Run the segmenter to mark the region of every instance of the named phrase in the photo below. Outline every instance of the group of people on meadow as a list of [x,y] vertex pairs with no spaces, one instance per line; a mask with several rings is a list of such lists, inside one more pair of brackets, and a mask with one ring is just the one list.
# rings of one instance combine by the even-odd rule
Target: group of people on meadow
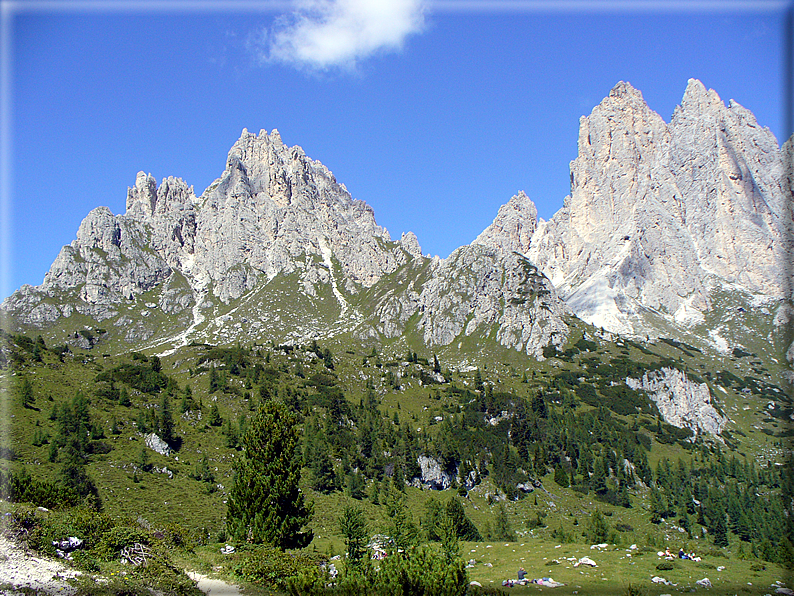
[[[701,557],[697,556],[694,552],[686,553],[683,548],[679,549],[678,558],[684,560],[692,560],[697,562],[701,561]],[[663,554],[666,560],[673,560],[677,557],[670,551],[669,547],[667,547]]]
[[526,579],[526,572],[523,567],[520,567],[518,571],[518,580],[509,579],[503,580],[502,585],[506,587],[511,587],[519,585],[535,584],[548,587],[557,587],[565,585],[549,577],[546,577],[534,579]]

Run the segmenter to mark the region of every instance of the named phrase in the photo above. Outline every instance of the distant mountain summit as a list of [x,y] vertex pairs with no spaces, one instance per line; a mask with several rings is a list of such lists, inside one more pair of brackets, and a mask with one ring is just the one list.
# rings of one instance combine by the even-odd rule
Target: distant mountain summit
[[713,90],[707,91],[699,81],[690,79],[681,105],[676,108],[669,126],[647,106],[639,91],[621,81],[591,113],[580,120],[579,155],[571,164],[571,194],[549,223],[542,224],[532,240],[529,256],[548,275],[573,310],[586,321],[621,333],[644,334],[653,328],[642,314],[648,309],[675,323],[690,325],[701,321],[713,305],[712,292],[721,286],[772,299],[790,298],[791,210],[791,178],[785,167],[792,159],[792,140],[779,149],[772,132],[758,125],[752,113],[733,101],[726,107]]
[[375,342],[403,337],[432,347],[457,346],[460,350],[486,340],[542,358],[545,346],[564,346],[575,315],[608,331],[636,336],[695,336],[723,350],[742,343],[749,328],[758,336],[760,327],[735,314],[758,306],[769,313],[763,331],[776,345],[792,341],[784,332],[791,312],[792,139],[779,148],[771,131],[758,125],[751,112],[732,101],[727,105],[692,79],[669,125],[647,107],[640,92],[622,81],[580,122],[579,155],[571,164],[571,194],[551,221],[538,221],[534,203],[521,191],[500,209],[493,223],[470,245],[459,248],[446,259],[423,257],[417,237],[409,232],[396,242],[376,223],[371,207],[353,198],[324,165],[307,157],[300,147],[286,147],[278,132],[243,133],[230,150],[224,172],[199,198],[182,179],[166,178],[160,184],[141,171],[128,192],[126,214],[114,216],[105,206],[93,210],[81,224],[76,240],[63,248],[39,287],[24,286],[1,304],[14,328],[43,331],[54,338],[91,345],[99,339],[110,346],[167,349],[192,341],[219,343],[270,340],[281,342],[336,337]]

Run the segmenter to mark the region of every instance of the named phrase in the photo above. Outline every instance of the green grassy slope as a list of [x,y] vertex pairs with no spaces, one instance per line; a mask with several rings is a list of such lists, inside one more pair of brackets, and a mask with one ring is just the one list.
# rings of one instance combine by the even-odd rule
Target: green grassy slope
[[[507,446],[507,464],[486,449],[507,434],[505,423],[488,424],[477,407],[531,407],[539,391],[548,416],[530,419],[548,427],[553,420],[585,420],[587,416],[628,436],[646,436],[644,456],[653,471],[664,460],[704,470],[720,458],[750,464],[761,477],[754,489],[761,499],[777,500],[788,479],[778,471],[786,455],[791,398],[776,380],[780,365],[760,355],[737,353],[723,358],[674,341],[646,345],[601,339],[594,329],[578,323],[565,350],[540,363],[498,346],[475,352],[449,347],[436,354],[445,383],[431,382],[434,354],[400,338],[373,351],[343,337],[315,348],[250,344],[228,349],[199,344],[183,347],[154,365],[153,354],[104,355],[97,352],[36,350],[35,340],[3,335],[1,380],[4,388],[4,410],[9,426],[0,467],[58,481],[62,461],[50,461],[50,449],[60,430],[56,412],[79,391],[87,398],[94,427],[86,467],[110,516],[144,518],[156,526],[177,522],[220,541],[205,553],[214,566],[224,564],[216,549],[224,538],[225,504],[235,459],[242,456],[233,439],[242,419],[250,417],[261,399],[280,398],[300,411],[305,426],[317,425],[326,441],[335,485],[320,487],[311,461],[303,472],[303,489],[315,504],[310,551],[334,555],[344,551],[337,520],[353,486],[350,476],[359,474],[361,498],[351,500],[364,509],[371,533],[384,533],[389,528],[383,502],[393,469],[410,479],[416,452],[453,459],[470,455],[480,481],[469,490],[431,491],[409,486],[405,489],[412,518],[420,527],[431,499],[446,501],[455,494],[487,542],[462,545],[462,558],[476,560],[469,577],[486,585],[514,576],[520,564],[534,577],[550,576],[567,585],[555,593],[618,593],[631,581],[659,593],[692,588],[696,580],[709,576],[716,593],[768,593],[773,580],[788,581],[783,567],[774,562],[785,545],[744,539],[729,526],[726,547],[718,548],[710,534],[703,535],[696,509],[689,513],[690,531],[682,530],[679,510],[652,524],[652,489],[645,483],[632,484],[627,491],[630,507],[611,504],[595,492],[576,469],[572,470],[577,489],[556,482],[554,460],[534,465],[542,445],[530,444],[527,460],[513,442]],[[639,410],[625,411],[620,396],[609,393],[610,380],[662,364],[677,367],[709,385],[716,405],[730,418],[722,442],[705,436],[693,444],[660,425],[648,399],[637,395]],[[175,451],[163,456],[146,447],[141,425],[155,428],[166,394],[174,416]],[[678,561],[672,570],[658,570],[656,551],[668,546],[676,552],[679,546],[705,555],[703,562]],[[507,500],[500,478],[526,478],[536,484],[534,491]],[[597,512],[603,513],[606,549],[589,549],[595,540],[590,525]],[[573,568],[569,558],[589,555],[599,563],[597,570]],[[362,459],[363,428],[374,433],[372,456]],[[33,401],[25,406],[20,398],[25,378],[32,388]],[[611,490],[622,481],[613,466],[604,485]],[[678,584],[676,588],[651,585],[654,574]],[[205,457],[213,481],[200,480],[199,467]],[[582,386],[594,387],[595,400],[582,398]],[[210,424],[214,407],[222,417],[219,425]],[[745,486],[729,475],[723,486]],[[130,397],[129,406],[118,402],[122,390]],[[192,399],[181,409],[187,386]],[[499,520],[502,507],[506,514],[507,526]],[[605,445],[595,450],[608,459]],[[487,416],[498,417],[502,411],[490,410]],[[484,387],[476,388],[478,372]],[[457,444],[450,454],[443,447]]]

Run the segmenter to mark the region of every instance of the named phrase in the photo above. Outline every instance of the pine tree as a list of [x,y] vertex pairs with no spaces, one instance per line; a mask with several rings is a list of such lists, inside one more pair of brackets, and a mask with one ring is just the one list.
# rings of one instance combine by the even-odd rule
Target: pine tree
[[475,372],[474,381],[474,386],[476,391],[482,392],[484,389],[484,387],[481,373],[478,367]]
[[159,422],[159,427],[162,440],[169,445],[173,444],[175,440],[174,427],[174,422],[171,410],[170,401],[167,395],[164,395],[161,402],[161,408]]
[[608,541],[610,528],[604,516],[600,510],[595,510],[590,516],[586,532],[588,540],[595,543],[603,543]]
[[558,463],[555,468],[555,472],[554,479],[556,483],[562,487],[569,487],[569,477],[561,463]]
[[361,500],[365,495],[365,481],[362,474],[352,471],[347,476],[347,492],[350,497],[354,499]]
[[331,350],[326,348],[323,354],[323,359],[325,367],[330,370],[334,370],[334,365],[333,356]]
[[221,426],[223,422],[217,404],[213,403],[210,413],[209,420],[209,424],[212,426]]
[[28,408],[32,408],[32,405],[35,399],[34,396],[32,384],[29,378],[25,376],[21,381],[20,390],[20,395],[23,407]]
[[214,487],[215,477],[209,465],[209,461],[205,453],[201,460],[196,464],[193,475],[193,478],[200,481],[205,482],[211,487],[208,492],[214,492],[215,486]]
[[721,547],[725,547],[729,545],[727,533],[727,525],[725,516],[722,512],[717,512],[713,521],[712,526],[708,529],[712,536],[715,546]]
[[138,468],[143,471],[147,471],[150,469],[149,462],[149,457],[148,452],[146,447],[142,447],[139,453],[138,462]]
[[391,545],[395,552],[400,549],[405,550],[416,545],[419,537],[419,532],[417,527],[413,521],[406,502],[407,498],[405,494],[398,489],[393,481],[389,487],[385,502],[388,525],[388,533],[392,540],[393,544]]
[[101,504],[96,486],[85,470],[85,458],[79,441],[74,437],[70,437],[60,453],[62,463],[59,476],[62,483],[69,488],[73,490],[82,497],[86,498],[86,503],[94,508],[99,509]]
[[237,429],[232,423],[230,419],[227,419],[223,425],[222,433],[226,436],[226,446],[233,449],[238,447],[239,442],[239,438],[238,434]]
[[441,549],[447,564],[451,564],[456,559],[460,556],[460,543],[453,519],[448,515],[443,515],[439,524],[439,531],[441,539]]
[[306,463],[311,472],[311,487],[315,490],[322,493],[329,494],[335,491],[339,488],[336,474],[331,456],[326,440],[322,435],[317,435],[311,443],[307,444],[306,453]]
[[500,502],[497,512],[495,522],[495,538],[498,540],[515,541],[515,536],[510,526],[506,510],[503,504]]
[[128,392],[126,388],[121,388],[119,395],[119,405],[126,407],[130,407],[131,403]]
[[299,439],[296,416],[281,402],[272,400],[263,404],[250,424],[243,438],[244,455],[236,462],[234,479],[228,500],[227,525],[231,536],[238,540],[250,539],[255,543],[266,543],[279,548],[303,548],[311,541],[313,534],[311,530],[304,532],[299,531],[311,518],[313,506],[305,503],[299,485],[302,462],[298,450]]
[[602,495],[606,493],[607,489],[606,481],[607,477],[604,470],[604,462],[600,457],[596,457],[594,461],[594,471],[590,479],[590,488],[598,494]]
[[344,538],[347,551],[347,560],[355,565],[359,563],[366,552],[367,532],[367,525],[363,512],[360,508],[348,503],[344,506],[343,511],[338,521],[340,532]]
[[453,496],[447,503],[446,508],[446,516],[451,522],[457,538],[468,541],[482,541],[482,536],[472,521],[466,514],[460,500]]

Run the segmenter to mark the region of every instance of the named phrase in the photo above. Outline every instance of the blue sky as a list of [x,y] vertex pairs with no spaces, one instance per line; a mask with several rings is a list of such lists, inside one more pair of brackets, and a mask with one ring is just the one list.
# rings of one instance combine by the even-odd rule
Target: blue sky
[[690,76],[750,109],[782,142],[785,138],[783,57],[786,2],[620,2],[488,0],[305,0],[259,3],[242,1],[226,4],[199,1],[107,2],[3,2],[3,20],[2,263],[0,292],[4,298],[23,283],[38,285],[62,246],[72,241],[81,221],[92,208],[105,204],[115,213],[124,213],[126,192],[140,169],[159,179],[171,175],[184,178],[200,194],[224,169],[226,153],[245,127],[252,131],[277,128],[288,145],[301,145],[309,156],[324,163],[351,192],[374,207],[376,219],[396,238],[412,229],[425,252],[445,257],[458,246],[471,242],[513,194],[524,189],[546,220],[559,209],[569,189],[569,162],[576,157],[578,124],[620,79],[631,82],[666,122],[681,98]]

